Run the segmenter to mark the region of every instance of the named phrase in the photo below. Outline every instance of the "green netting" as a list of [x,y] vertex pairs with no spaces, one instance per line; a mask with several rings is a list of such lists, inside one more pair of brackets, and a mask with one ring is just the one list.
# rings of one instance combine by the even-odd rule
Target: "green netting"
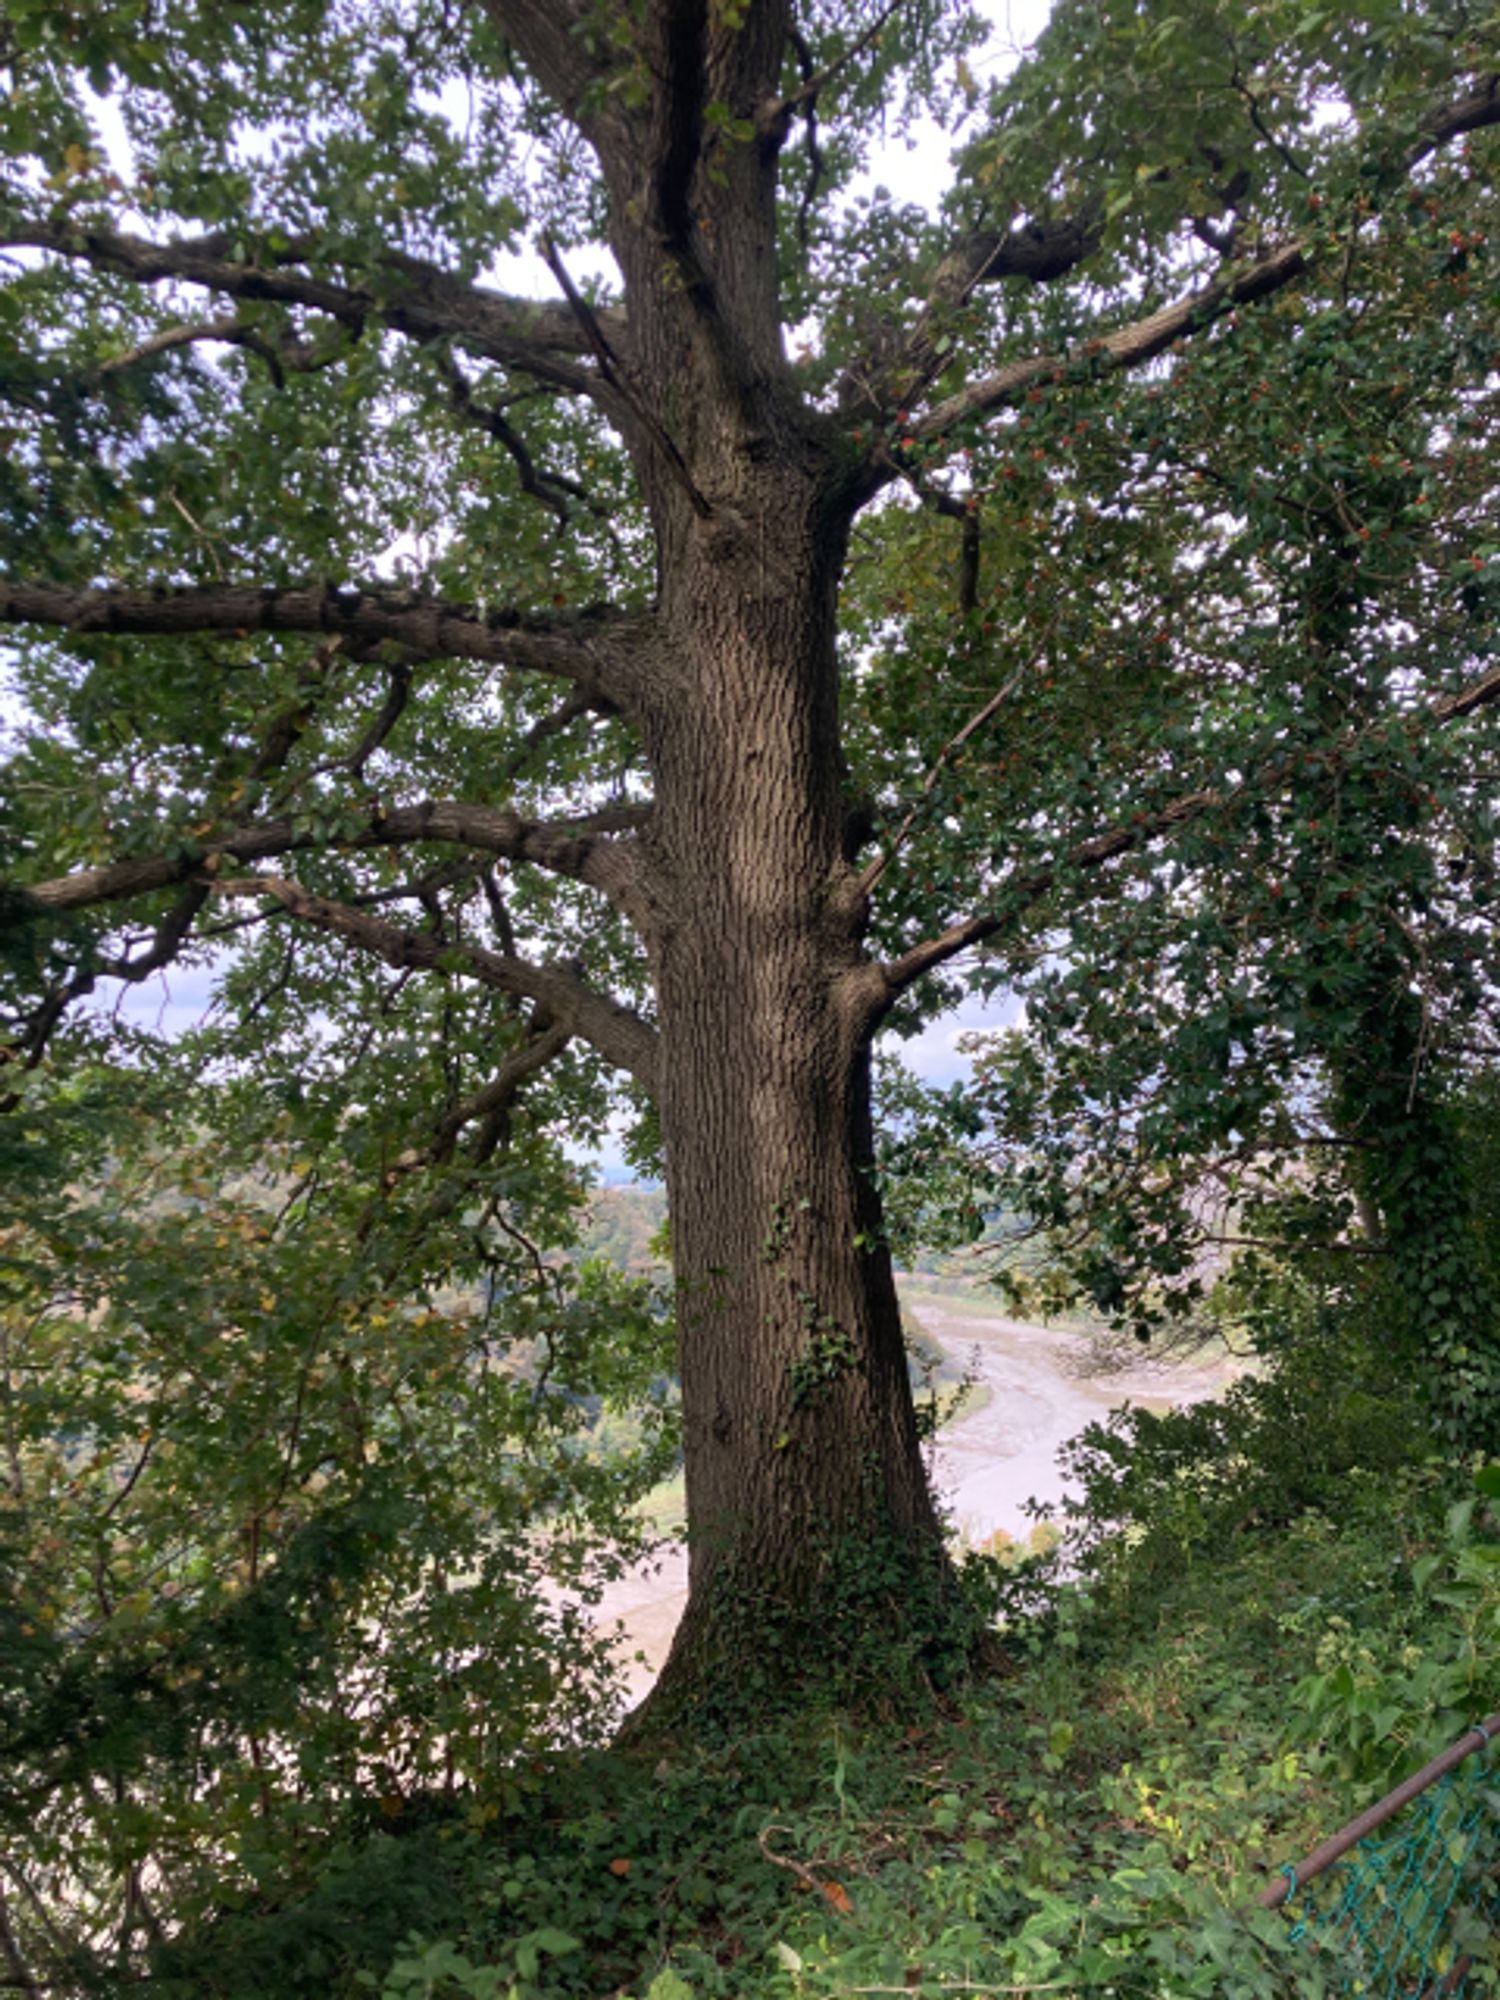
[[1295,1881],[1284,1908],[1296,1917],[1290,1938],[1307,1942],[1320,1954],[1325,1975],[1343,1993],[1362,1996],[1470,1996],[1500,1994],[1500,1771],[1482,1757],[1440,1779],[1398,1814],[1387,1829],[1360,1842],[1326,1875],[1304,1888]]

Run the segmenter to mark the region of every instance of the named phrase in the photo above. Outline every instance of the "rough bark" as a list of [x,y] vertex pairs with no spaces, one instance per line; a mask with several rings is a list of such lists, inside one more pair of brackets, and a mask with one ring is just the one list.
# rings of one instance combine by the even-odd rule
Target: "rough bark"
[[[428,801],[385,811],[377,806],[343,837],[347,848],[401,846],[415,841],[448,844],[531,864],[597,888],[628,913],[635,905],[635,865],[630,830],[650,816],[647,808],[614,808],[571,821],[536,822],[507,809],[471,807],[452,801]],[[193,844],[178,842],[174,852],[142,856],[30,885],[24,893],[31,902],[58,913],[136,897],[215,871],[228,860],[248,864],[318,847],[318,837],[288,817],[229,825],[220,831],[208,824]]]
[[735,497],[734,513],[754,527],[735,536],[705,524],[687,546],[665,674],[643,697],[643,725],[659,801],[642,839],[661,1038],[658,1097],[665,1143],[677,1286],[690,1533],[690,1608],[665,1678],[663,1702],[733,1673],[749,1623],[768,1647],[777,1626],[807,1665],[828,1664],[808,1632],[858,1615],[850,1553],[895,1549],[934,1587],[911,1598],[939,1626],[948,1572],[919,1446],[894,1284],[870,1174],[869,1042],[881,977],[862,949],[863,897],[843,850],[845,807],[838,748],[834,615],[846,511],[832,471],[810,450],[811,470],[781,464],[752,471]]
[[279,257],[246,262],[226,257],[221,237],[175,238],[159,241],[102,228],[80,229],[58,220],[3,229],[0,248],[45,249],[144,284],[182,282],[233,298],[269,302],[313,311],[358,335],[371,319],[417,342],[448,339],[472,355],[526,370],[536,378],[573,393],[592,395],[601,387],[592,371],[569,358],[587,349],[575,321],[564,307],[508,298],[481,286],[468,284],[433,264],[392,250],[362,284],[349,286],[297,267],[317,256],[316,242],[289,244]]
[[489,611],[389,589],[341,588],[334,585],[260,589],[226,585],[162,589],[98,589],[45,582],[20,582],[0,587],[0,623],[60,627],[76,634],[173,635],[280,633],[335,635],[367,653],[384,646],[415,659],[468,658],[573,681],[589,696],[606,701],[612,676],[622,672],[630,651],[646,641],[646,622],[596,610],[548,617],[533,613]]
[[[879,1659],[884,1636],[831,1629],[874,1583],[877,1549],[896,1549],[912,1588],[886,1608],[911,1645],[941,1644],[957,1600],[922,1462],[893,1282],[870,1175],[869,1046],[884,982],[863,951],[864,898],[846,853],[834,617],[850,522],[866,491],[856,457],[797,396],[783,356],[775,261],[776,132],[744,145],[717,140],[705,114],[712,102],[748,124],[778,92],[789,21],[785,0],[753,0],[731,30],[700,0],[671,0],[648,14],[643,58],[656,86],[627,129],[594,128],[629,309],[629,359],[607,358],[637,419],[624,425],[653,521],[659,556],[658,642],[621,698],[650,762],[654,812],[639,837],[639,883],[659,1017],[657,1084],[673,1231],[690,1534],[690,1605],[655,1703],[657,1713],[741,1682],[752,1653],[785,1639],[778,1671],[825,1673],[841,1638]],[[522,51],[563,103],[576,87],[554,36],[530,8],[499,8]]]

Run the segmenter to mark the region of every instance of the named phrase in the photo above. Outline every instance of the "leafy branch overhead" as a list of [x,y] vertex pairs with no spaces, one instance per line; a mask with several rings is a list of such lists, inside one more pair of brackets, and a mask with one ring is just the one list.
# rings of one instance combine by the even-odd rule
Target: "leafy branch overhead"
[[[131,1979],[173,1933],[157,1885],[212,1902],[205,1855],[253,1901],[258,1838],[294,1821],[311,1849],[431,1792],[487,1800],[590,1704],[586,1653],[560,1634],[539,1569],[587,1576],[574,1537],[621,1535],[681,1436],[690,1574],[685,1619],[646,1721],[730,1723],[762,1697],[895,1705],[893,1659],[921,1702],[995,1663],[995,1642],[957,1578],[927,1477],[893,1256],[926,1237],[1023,1252],[1017,1271],[1140,1329],[1219,1315],[1262,1341],[1369,1286],[1423,1409],[1463,1449],[1494,1430],[1500,1339],[1468,1246],[1484,1236],[1472,1106],[1496,1051],[1497,280],[1500,36],[1485,6],[1058,0],[1032,50],[1006,52],[966,0],[405,0],[101,5],[10,8],[0,38],[0,606],[8,707],[0,807],[0,1100],[28,1192],[0,1271],[0,1445],[39,1578],[6,1814],[92,1855],[89,1950]],[[585,1253],[586,1161],[604,1148],[666,1186],[672,1293],[603,1272]],[[960,999],[1024,999],[1024,1026],[980,1051],[964,1088],[929,1092],[885,1058]],[[76,1718],[124,1683],[141,1688],[141,1723],[93,1744]],[[901,148],[937,123],[953,152],[930,201]]]
[[[21,200],[3,240],[13,250],[46,251],[142,291],[185,288],[333,323],[355,339],[355,350],[327,349],[319,368],[348,367],[362,337],[384,330],[559,391],[597,401],[614,420],[645,433],[647,453],[687,478],[700,514],[715,510],[696,489],[668,410],[650,411],[631,379],[641,360],[628,299],[584,303],[549,249],[568,295],[548,301],[509,297],[369,229],[320,235],[257,216],[252,249],[244,226],[147,237],[108,220],[128,192],[94,149],[72,145],[47,209],[27,217]],[[632,58],[524,10],[501,33],[590,134],[615,202],[649,200],[659,220],[647,233],[684,287],[716,378],[752,428],[783,421],[796,386],[776,357],[767,269],[755,276],[760,296],[737,295],[752,278],[713,216],[775,200],[774,160],[812,100],[901,27],[889,9],[793,91],[749,103],[779,35],[773,11],[754,10],[733,32],[712,33],[705,8],[662,15],[663,91],[637,93]],[[1236,310],[1297,283],[1328,249],[1314,236],[1268,246],[1263,236],[1180,299],[1055,350],[1038,349],[954,380],[976,343],[965,319],[979,290],[1012,279],[1047,288],[1097,265],[1108,284],[1124,200],[1106,195],[1107,177],[1058,216],[1030,215],[1004,232],[975,227],[925,252],[935,276],[906,330],[882,326],[879,349],[844,364],[842,404],[850,496],[866,503],[905,468],[884,427],[897,421],[927,468],[951,464],[973,424],[1073,377],[1144,365]],[[64,586],[20,573],[5,594],[6,623],[119,633],[336,632],[356,651],[393,647],[409,660],[474,659],[572,679],[595,700],[630,711],[634,678],[666,667],[642,612],[478,612],[427,594],[296,583],[131,589]],[[1500,120],[1500,91],[1493,73],[1372,127],[1363,142],[1384,176],[1419,171],[1435,152]],[[153,364],[202,342],[265,354],[279,392],[317,346],[232,316],[170,324],[96,366],[96,380],[127,365]],[[584,490],[564,467],[538,474],[535,450],[498,410],[491,428],[512,455],[523,488],[550,500]],[[1242,163],[1217,189],[1218,205],[1244,221],[1263,181],[1274,212],[1286,149],[1274,146],[1253,170]],[[1154,207],[1189,223],[1204,182],[1165,165],[1143,176]],[[992,921],[978,914],[904,956],[898,984],[946,956],[954,938],[980,939]],[[1041,61],[996,108],[1022,131],[1050,72]],[[751,108],[757,143],[731,138],[713,106]],[[994,139],[970,141],[982,180],[993,180]],[[1235,155],[1262,139],[1260,107],[1247,99],[1253,117]],[[1223,146],[1205,133],[1187,141],[1203,163]],[[1352,231],[1378,232],[1379,217],[1367,202]],[[1229,37],[1236,91],[1245,57]],[[474,400],[467,384],[452,399],[467,414]],[[1069,30],[1061,16],[1049,38],[1063,45]],[[1118,163],[1095,159],[1095,177]]]

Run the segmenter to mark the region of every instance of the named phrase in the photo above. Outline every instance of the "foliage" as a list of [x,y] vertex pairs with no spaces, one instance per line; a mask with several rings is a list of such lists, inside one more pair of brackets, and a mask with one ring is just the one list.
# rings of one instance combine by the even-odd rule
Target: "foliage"
[[[1330,8],[1296,0],[1062,0],[1028,60],[991,74],[966,0],[548,0],[274,0],[255,8],[11,0],[0,28],[0,607],[18,710],[0,817],[2,1163],[21,1191],[3,1223],[8,1818],[31,1841],[18,1963],[129,1981],[150,1953],[178,1990],[325,1990],[352,1967],[413,1987],[657,1980],[662,1908],[713,1908],[721,1878],[698,1774],[669,1771],[654,1809],[694,1831],[685,1873],[650,1841],[639,1768],[561,1759],[562,1817],[524,1791],[530,1750],[605,1721],[595,1654],[542,1589],[539,1557],[579,1577],[671,1454],[664,1380],[680,1377],[697,1559],[685,1646],[704,1725],[753,1699],[904,1706],[957,1683],[977,1630],[926,1506],[889,1252],[1012,1226],[1041,1235],[1094,1305],[1146,1330],[1178,1306],[1246,1324],[1286,1364],[1219,1412],[1085,1446],[1139,1548],[1100,1597],[1166,1709],[1189,1693],[1135,1629],[1131,1590],[1198,1618],[1246,1497],[1287,1526],[1406,1458],[1433,1416],[1461,1449],[1492,1438],[1500,1372],[1493,1213],[1496,298],[1500,28],[1489,0]],[[849,1944],[827,1893],[779,1929],[763,1876],[736,1876],[763,1991],[903,1980],[927,1934],[950,1982],[995,1946],[1000,1980],[1210,1990],[1227,1940],[1176,1877],[1227,1839],[1206,1792],[1268,1813],[1295,1779],[1174,1741],[1145,1780],[1073,1751],[1043,1676],[975,1733],[1016,1802],[993,1874],[941,1871],[1000,1814],[950,1733],[924,1791],[917,1749],[858,1763],[875,1811],[917,1822],[910,1859],[891,1858],[887,1937]],[[669,1181],[677,1352],[654,1294],[578,1252],[579,1157],[623,1125],[630,1159]],[[868,1087],[874,1038],[1006,985],[1025,996],[1026,1031],[984,1056],[975,1093],[925,1093],[887,1074],[877,1142]],[[805,1852],[884,1868],[791,1726],[706,1774],[761,1827],[775,1776]],[[878,139],[933,116],[960,145],[948,196],[925,207],[865,178]],[[1229,1713],[1273,1660],[1322,1673],[1294,1632],[1228,1665],[1208,1627],[1189,1654]],[[1113,1629],[1086,1591],[1062,1589],[1031,1631],[1074,1673]],[[171,1045],[109,1007],[167,973],[213,1008]],[[1063,1796],[1093,1781],[1101,1900],[1075,1907]],[[612,1881],[587,1788],[616,1785],[641,1859]],[[672,1978],[733,1981],[694,1917]],[[590,1454],[598,1410],[643,1448],[623,1466]],[[1209,1238],[1256,1238],[1209,1302]],[[989,1581],[1019,1614],[1049,1583],[1030,1567]],[[1174,1846],[1169,1777],[1213,1830]],[[452,1931],[403,1946],[421,1884]],[[1362,1512],[1347,1553],[1358,1571],[1387,1548]],[[1304,1580],[1337,1555],[1308,1528]]]
[[[1489,1352],[1495,1304],[1464,1292],[1473,1236],[1442,1108],[1493,1038],[1492,791],[1483,765],[1460,770],[1399,690],[1494,654],[1487,553],[1471,544],[1486,455],[1441,401],[1481,333],[1464,311],[1424,329],[1422,362],[1379,339],[1370,312],[1347,296],[1312,319],[1275,314],[1222,328],[1166,379],[1100,407],[1099,392],[1068,390],[1063,406],[1086,435],[1060,438],[1075,506],[1148,529],[1169,490],[1182,510],[1174,540],[1120,563],[1120,589],[1153,604],[1172,653],[1132,710],[1141,756],[1162,770],[1192,767],[1223,809],[1195,816],[1165,865],[1149,852],[1122,864],[1110,896],[1074,910],[1034,967],[1017,967],[1027,1005],[1025,1030],[987,1048],[979,1093],[1000,1196],[1052,1233],[1089,1299],[1146,1329],[1204,1293],[1203,1241],[1327,1244],[1422,1244],[1444,1271],[1398,1268],[1434,1363],[1455,1346]],[[1416,257],[1449,283],[1442,223],[1454,189],[1442,181],[1384,209],[1383,258]],[[1151,786],[1129,752],[1102,762],[1085,749],[1072,768],[1077,793],[1151,811]],[[1064,592],[1085,587],[1065,513],[1043,517],[1041,554]],[[1221,423],[1231,378],[1259,382],[1243,425]],[[1122,436],[1137,440],[1135,507],[1118,475]],[[1489,1389],[1453,1384],[1482,1430]],[[1242,701],[1248,661],[1279,662]],[[1121,637],[1139,648],[1141,619],[1133,615]]]
[[486,1811],[514,1785],[516,1757],[539,1741],[598,1738],[612,1715],[608,1661],[579,1608],[634,1544],[630,1507],[675,1451],[668,1407],[637,1428],[637,1449],[600,1461],[589,1448],[589,1401],[649,1408],[663,1363],[664,1321],[649,1292],[598,1264],[537,1268],[514,1246],[485,1253],[486,1294],[462,1282],[458,1246],[426,1232],[427,1280],[405,1262],[399,1291],[391,1288],[392,1221],[373,1215],[356,1177],[315,1206],[298,1200],[310,1169],[270,1133],[249,1177],[240,1150],[198,1124],[206,1108],[100,1064],[32,1113],[79,1178],[22,1185],[0,1236],[0,1352],[7,1476],[0,1505],[5,1591],[0,1603],[0,1759],[8,1877],[51,1911],[40,1935],[24,1902],[13,1920],[42,1963],[94,1980],[161,1932],[160,1901],[169,1882],[173,1925],[304,1879],[326,1851],[446,1796]]
[[[1217,1507],[1173,1508],[1168,1463],[1190,1484],[1191,1460],[1147,1435],[1141,1455],[1162,1468],[1124,1503],[1107,1473],[1092,1476],[1085,1505],[1088,1575],[1031,1589],[1032,1612],[1013,1611],[1005,1639],[1016,1665],[1009,1682],[893,1726],[854,1716],[773,1720],[709,1739],[554,1758],[531,1775],[479,1841],[443,1820],[378,1835],[365,1858],[341,1857],[311,1901],[272,1916],[233,1913],[192,1947],[193,1992],[233,2000],[276,1981],[278,1992],[486,1994],[553,2000],[610,1989],[659,2000],[741,1995],[833,1996],[868,1986],[935,1995],[959,1982],[979,1994],[1029,1986],[1157,2000],[1228,1991],[1271,1996],[1337,1990],[1279,1920],[1242,1914],[1274,1865],[1299,1855],[1500,1701],[1494,1465],[1465,1494],[1442,1466],[1415,1458],[1377,1472],[1341,1469],[1336,1512],[1289,1502],[1277,1523],[1234,1516],[1226,1477]],[[376,1905],[397,1843],[412,1881],[438,1882],[431,1913],[400,1947],[338,1918],[333,1885],[367,1866]],[[296,1961],[308,1934],[324,1944],[314,1975]]]

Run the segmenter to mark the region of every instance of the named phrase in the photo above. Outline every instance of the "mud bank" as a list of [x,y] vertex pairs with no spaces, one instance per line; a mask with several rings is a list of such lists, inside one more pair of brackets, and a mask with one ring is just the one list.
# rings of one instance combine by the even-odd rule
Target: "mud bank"
[[[907,1309],[989,1395],[981,1408],[959,1413],[939,1437],[934,1455],[934,1478],[940,1499],[964,1539],[979,1543],[998,1530],[1023,1540],[1033,1524],[1025,1503],[1056,1504],[1068,1490],[1056,1458],[1060,1447],[1084,1427],[1127,1402],[1159,1410],[1202,1399],[1223,1386],[1223,1377],[1207,1370],[1153,1367],[1098,1378],[1088,1376],[1089,1342],[1083,1335],[990,1314],[965,1314],[958,1305],[907,1297]],[[649,1688],[664,1659],[687,1597],[687,1550],[674,1543],[651,1565],[638,1569],[611,1586],[598,1610],[600,1625],[619,1621],[627,1700],[634,1702]]]

